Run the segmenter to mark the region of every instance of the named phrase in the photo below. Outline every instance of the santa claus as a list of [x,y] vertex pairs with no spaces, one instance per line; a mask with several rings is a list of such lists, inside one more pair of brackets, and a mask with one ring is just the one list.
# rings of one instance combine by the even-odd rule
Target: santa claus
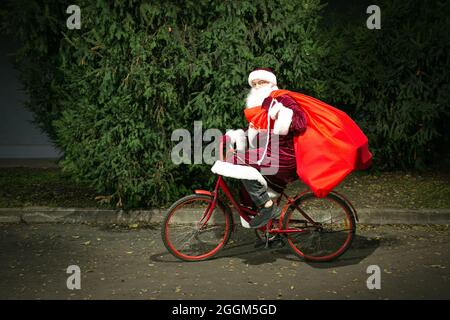
[[[280,95],[275,99],[270,96],[273,91],[278,90],[276,77],[272,70],[265,68],[257,68],[249,74],[248,81],[251,88],[246,100],[245,115],[249,123],[248,130],[230,130],[226,134],[232,144],[236,145],[236,152],[224,162],[217,161],[212,168],[212,172],[225,176],[241,179],[244,187],[241,191],[241,198],[247,205],[254,204],[258,209],[258,215],[253,218],[249,224],[251,228],[258,228],[265,225],[272,219],[278,217],[281,211],[271,199],[275,198],[277,192],[281,192],[289,183],[298,179],[296,171],[296,158],[294,146],[294,136],[303,135],[307,127],[307,117],[295,100],[288,95]],[[250,198],[253,203],[249,202]]]

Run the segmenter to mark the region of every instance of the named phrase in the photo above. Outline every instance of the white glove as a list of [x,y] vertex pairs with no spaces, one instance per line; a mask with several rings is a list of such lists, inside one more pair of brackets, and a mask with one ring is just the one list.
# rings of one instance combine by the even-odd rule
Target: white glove
[[276,102],[269,111],[269,115],[272,120],[275,120],[277,118],[278,114],[279,111],[284,107],[282,103]]
[[252,126],[254,125],[249,125],[249,127],[247,131],[248,139],[250,148],[252,148],[252,149],[257,147],[257,141],[256,137],[258,133],[258,131],[257,129]]
[[277,118],[274,123],[273,133],[275,134],[282,135],[286,135],[289,133],[289,129],[292,121],[293,115],[293,110],[285,107],[283,106],[279,111]]
[[237,129],[239,130],[230,130],[226,132],[226,134],[229,138],[230,136],[231,144],[236,144],[236,150],[241,151],[239,152],[244,152],[246,148],[246,137],[245,132],[241,129]]

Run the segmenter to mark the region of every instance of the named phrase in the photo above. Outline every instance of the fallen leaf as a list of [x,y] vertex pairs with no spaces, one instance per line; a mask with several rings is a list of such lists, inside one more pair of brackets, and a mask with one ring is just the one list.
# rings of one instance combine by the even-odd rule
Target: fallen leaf
[[87,241],[82,244],[86,245],[89,245],[91,242],[92,241]]

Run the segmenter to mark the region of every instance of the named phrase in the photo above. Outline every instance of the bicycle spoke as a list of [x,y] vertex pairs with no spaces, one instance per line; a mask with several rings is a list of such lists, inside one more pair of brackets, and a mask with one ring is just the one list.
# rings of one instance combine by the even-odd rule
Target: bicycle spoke
[[205,195],[192,195],[179,200],[177,203],[172,206],[164,223],[163,236],[163,240],[167,249],[178,258],[185,260],[202,260],[207,258],[215,253],[222,247],[229,237],[230,233],[230,219],[226,212],[216,203],[215,207],[212,212],[208,215],[208,221],[205,220],[205,215],[212,204],[213,198]]
[[[308,193],[297,199],[298,204],[296,203],[290,207],[284,219],[284,227],[289,230],[288,237],[289,243],[294,252],[306,259],[313,260],[328,261],[342,254],[348,247],[354,233],[354,220],[352,220],[351,210],[341,201],[335,197],[332,199],[327,197],[323,198],[316,198],[313,193]],[[300,232],[292,232],[292,230],[297,230]]]

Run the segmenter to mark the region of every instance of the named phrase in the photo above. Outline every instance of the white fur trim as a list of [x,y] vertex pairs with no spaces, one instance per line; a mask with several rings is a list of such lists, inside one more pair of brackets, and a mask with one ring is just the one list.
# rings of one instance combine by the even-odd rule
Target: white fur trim
[[267,189],[267,182],[260,172],[255,168],[248,166],[240,165],[236,165],[228,162],[217,160],[212,167],[211,170],[214,173],[220,175],[237,179],[256,180],[262,184]]
[[275,85],[277,85],[277,80],[275,74],[265,70],[254,70],[256,71],[252,71],[249,75],[248,80],[249,85],[252,86],[252,81],[257,79],[260,80],[264,80],[274,84]]
[[230,130],[226,132],[226,135],[231,138],[230,139],[232,144],[236,144],[236,150],[244,152],[246,148],[246,137],[245,132],[241,129],[237,129],[239,130]]
[[293,110],[290,109],[283,106],[280,110],[279,110],[277,119],[275,121],[273,131],[274,134],[283,135],[287,135],[289,132],[290,125],[292,121],[293,114]]

